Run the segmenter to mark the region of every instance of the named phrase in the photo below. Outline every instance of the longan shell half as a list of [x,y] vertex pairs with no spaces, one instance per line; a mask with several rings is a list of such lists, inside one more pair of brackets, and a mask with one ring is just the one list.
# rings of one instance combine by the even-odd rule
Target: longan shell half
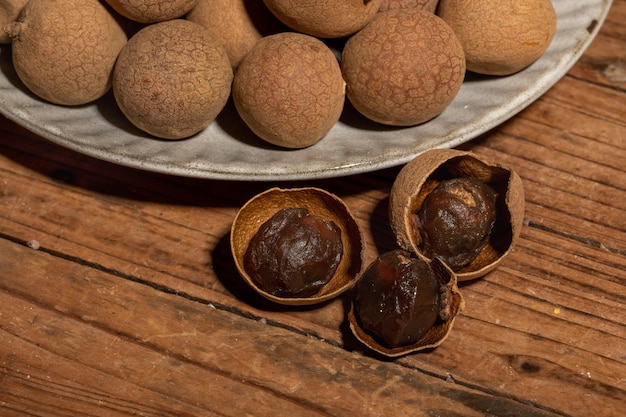
[[[336,297],[353,286],[361,270],[363,262],[363,236],[358,224],[349,209],[339,197],[327,191],[313,187],[283,189],[279,188],[271,188],[249,200],[240,210],[236,216],[232,225],[230,238],[231,250],[236,266],[241,276],[256,292],[275,303],[287,305],[310,305],[320,303]],[[244,267],[244,257],[250,241],[257,232],[260,226],[284,208],[306,208],[313,214],[334,222],[340,228],[343,247],[342,259],[331,280],[325,285],[313,296],[300,298],[278,297],[267,292],[258,287],[246,271]]]
[[201,25],[181,18],[149,25],[137,32],[120,52],[113,74],[113,90],[116,101],[123,114],[138,128],[159,138],[172,140],[186,138],[199,132],[211,123],[223,109],[229,97],[233,75],[232,67],[223,46]]
[[459,281],[466,281],[481,277],[498,266],[510,253],[520,233],[523,222],[525,204],[522,180],[514,170],[500,165],[485,162],[472,153],[453,149],[434,149],[419,155],[402,168],[393,183],[389,200],[389,217],[392,230],[400,247],[423,258],[428,259],[420,250],[421,236],[416,224],[412,219],[419,210],[426,197],[442,180],[459,177],[471,177],[491,186],[498,195],[496,202],[496,222],[492,230],[489,242],[470,264],[455,273]]
[[410,126],[423,123],[439,115],[452,101],[460,89],[465,76],[465,57],[460,42],[450,27],[441,19],[434,14],[420,9],[395,9],[379,13],[368,25],[350,38],[342,51],[341,68],[346,84],[346,94],[348,99],[359,112],[373,121],[392,126]]
[[450,293],[449,305],[445,307],[448,311],[445,318],[441,318],[418,340],[414,343],[410,345],[395,347],[390,347],[386,346],[375,337],[362,328],[353,302],[348,313],[348,320],[351,331],[356,338],[367,347],[373,351],[385,357],[393,358],[428,349],[434,348],[442,344],[451,331],[456,317],[459,311],[463,309],[465,304],[462,296],[457,287],[457,278],[453,271],[444,264],[438,259],[434,259],[429,261],[431,267],[436,274],[442,287],[446,287],[446,291],[441,291]]

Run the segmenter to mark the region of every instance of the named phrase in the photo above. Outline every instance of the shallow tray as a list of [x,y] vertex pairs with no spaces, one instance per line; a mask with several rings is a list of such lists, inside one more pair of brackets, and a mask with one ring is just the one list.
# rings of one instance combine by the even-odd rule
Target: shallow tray
[[545,54],[531,66],[516,74],[505,77],[480,77],[468,76],[455,100],[440,116],[424,124],[408,128],[391,128],[369,122],[347,104],[341,119],[319,143],[306,149],[288,150],[270,146],[253,135],[240,119],[231,102],[209,127],[194,137],[179,141],[167,141],[155,139],[135,129],[124,117],[116,106],[112,93],[87,106],[65,107],[44,102],[27,91],[13,70],[9,45],[0,48],[0,112],[26,128],[53,142],[83,154],[133,168],[187,177],[258,181],[327,178],[366,172],[403,164],[428,149],[454,147],[473,139],[512,117],[538,98],[568,72],[595,37],[610,8],[611,0],[553,0],[558,19],[555,37]]

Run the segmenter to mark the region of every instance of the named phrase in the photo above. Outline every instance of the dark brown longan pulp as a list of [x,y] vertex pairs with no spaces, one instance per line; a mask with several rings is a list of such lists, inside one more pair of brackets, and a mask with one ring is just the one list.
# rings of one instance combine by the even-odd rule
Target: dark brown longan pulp
[[354,306],[362,328],[390,348],[416,343],[438,321],[441,302],[441,285],[435,273],[428,263],[412,256],[408,251],[394,250],[380,256],[369,265],[355,286]]
[[332,278],[342,258],[343,248],[340,228],[332,221],[313,214],[304,208],[286,208],[281,210],[262,225],[251,240],[244,256],[244,269],[260,288],[272,295],[283,297],[308,297],[313,295]]
[[430,258],[438,257],[452,269],[458,271],[474,260],[489,241],[490,236],[496,217],[496,192],[488,185],[473,178],[464,177],[442,181],[425,199],[418,213],[420,234],[422,239],[420,248],[423,254]]

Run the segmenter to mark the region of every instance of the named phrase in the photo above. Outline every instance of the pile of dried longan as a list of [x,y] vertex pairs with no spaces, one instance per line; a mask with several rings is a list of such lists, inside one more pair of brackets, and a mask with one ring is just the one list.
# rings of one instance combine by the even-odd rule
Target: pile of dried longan
[[160,139],[183,139],[200,132],[216,118],[231,96],[240,117],[259,138],[283,148],[303,148],[319,142],[340,118],[346,99],[364,116],[378,123],[396,126],[412,126],[429,121],[441,113],[457,95],[467,71],[502,77],[520,71],[540,57],[550,44],[556,29],[556,15],[550,0],[528,0],[524,2],[497,2],[481,0],[324,0],[297,2],[286,0],[9,0],[0,2],[0,24],[4,27],[0,42],[11,42],[14,67],[23,84],[40,98],[59,105],[78,106],[97,100],[111,88],[122,113],[138,128]]

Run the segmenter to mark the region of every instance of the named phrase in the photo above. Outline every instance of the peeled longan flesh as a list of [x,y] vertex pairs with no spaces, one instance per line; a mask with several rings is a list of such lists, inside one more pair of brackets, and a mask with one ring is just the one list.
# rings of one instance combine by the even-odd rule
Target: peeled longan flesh
[[387,125],[404,126],[416,125],[428,121],[441,113],[457,95],[465,76],[465,58],[460,42],[450,27],[433,13],[418,9],[396,9],[380,13],[364,28],[349,39],[342,52],[341,66],[346,85],[346,93],[349,100],[358,111],[371,120]]
[[305,208],[295,208],[291,207],[282,209],[264,223],[250,241],[244,256],[244,267],[247,273],[263,291],[278,297],[312,297],[333,278],[340,263],[343,253],[341,230],[332,220],[315,215]]
[[288,148],[304,148],[318,142],[332,127],[340,117],[345,99],[344,84],[338,62],[332,51],[320,40],[308,35],[292,32],[285,32],[265,37],[260,40],[241,62],[236,72],[232,88],[233,101],[240,116],[255,134],[269,143]]
[[517,72],[530,65],[544,53],[554,36],[556,29],[556,14],[550,0],[502,1],[476,0],[441,0],[437,14],[451,26],[459,38],[464,49],[467,62],[467,69],[472,72],[489,75],[508,75]]
[[204,26],[225,48],[233,67],[237,67],[243,58],[262,37],[277,33],[285,28],[280,22],[267,8],[261,0],[199,0],[198,4],[186,15],[186,19]]
[[208,126],[222,110],[228,100],[233,74],[227,55],[222,45],[210,35],[206,29],[195,23],[182,19],[177,19],[148,25],[132,37],[120,53],[113,75],[113,90],[117,104],[126,117],[138,128],[157,137],[165,139],[181,139],[191,136]]
[[79,105],[88,103],[104,95],[111,87],[111,75],[117,55],[127,41],[126,34],[106,8],[97,0],[30,0],[23,8],[16,22],[10,26],[13,63],[18,76],[29,90],[38,96],[53,103],[65,105]]
[[198,3],[198,0],[106,0],[107,3],[120,14],[125,17],[132,20],[143,23],[154,23],[183,17],[187,13]]
[[351,35],[365,26],[377,12],[382,0],[327,0],[305,1],[281,0],[264,0],[267,6],[277,18],[294,30],[321,38],[337,38]]
[[385,345],[392,348],[416,343],[434,326],[438,319],[440,307],[445,293],[435,271],[427,261],[414,257],[408,252],[398,249],[380,255],[364,271],[355,286],[354,306],[362,327],[376,338],[380,339]]
[[21,10],[28,0],[0,0],[0,43],[6,44],[11,43],[11,38],[9,35],[8,30],[10,30],[10,25],[8,28],[7,26],[14,22],[17,18]]

